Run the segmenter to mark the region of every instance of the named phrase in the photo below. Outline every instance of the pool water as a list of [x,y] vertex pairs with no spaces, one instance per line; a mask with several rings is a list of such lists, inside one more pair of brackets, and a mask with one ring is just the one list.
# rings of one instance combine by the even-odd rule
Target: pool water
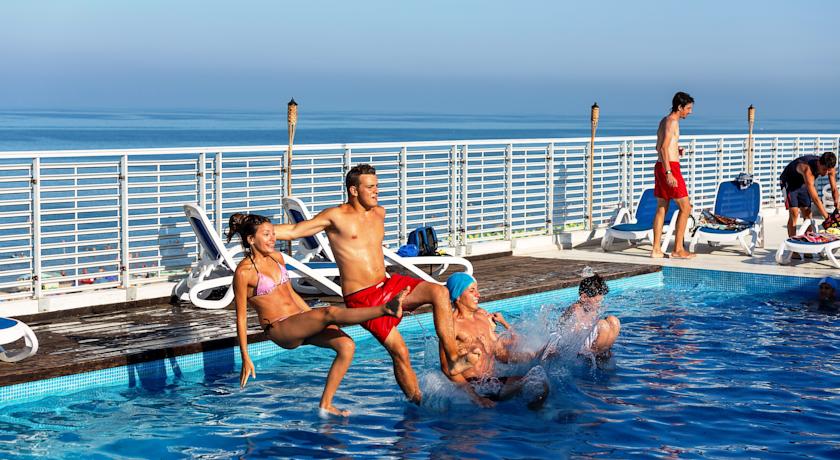
[[[840,454],[840,333],[840,317],[808,306],[806,297],[734,293],[714,290],[710,285],[630,290],[606,296],[607,312],[621,317],[622,330],[611,359],[601,363],[567,354],[546,362],[515,366],[507,371],[522,372],[540,363],[552,390],[544,407],[535,411],[527,410],[521,397],[484,410],[473,406],[444,379],[437,369],[436,343],[416,327],[403,330],[427,401],[419,408],[408,403],[393,380],[389,357],[374,340],[358,340],[355,361],[337,394],[335,405],[354,412],[348,419],[320,420],[315,409],[332,355],[310,346],[256,361],[258,378],[241,391],[238,386],[238,366],[154,387],[90,390],[0,409],[0,458],[330,458],[337,457],[418,458],[562,458],[572,456],[613,458],[648,457],[706,457],[791,458],[836,456]],[[514,326],[533,334],[534,323],[551,323],[569,300],[568,293],[506,314]]]

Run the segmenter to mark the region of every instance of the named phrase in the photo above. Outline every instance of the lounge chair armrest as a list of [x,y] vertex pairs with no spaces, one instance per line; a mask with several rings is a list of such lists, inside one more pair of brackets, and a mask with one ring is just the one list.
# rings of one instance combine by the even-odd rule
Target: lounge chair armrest
[[629,223],[631,219],[631,216],[628,208],[624,206],[620,206],[615,212],[608,227],[612,227],[622,223]]

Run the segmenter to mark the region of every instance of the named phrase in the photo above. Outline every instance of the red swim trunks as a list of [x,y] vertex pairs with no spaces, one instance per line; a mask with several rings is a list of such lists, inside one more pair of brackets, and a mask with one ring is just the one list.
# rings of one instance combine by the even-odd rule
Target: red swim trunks
[[[349,294],[344,297],[345,303],[348,308],[366,308],[385,304],[407,287],[411,290],[423,281],[419,279],[397,274],[392,274],[373,286]],[[380,343],[384,342],[391,330],[399,324],[401,319],[386,315],[361,323],[362,327],[370,332]]]
[[654,170],[655,182],[654,195],[655,197],[667,200],[683,198],[688,196],[686,185],[681,173],[679,162],[670,162],[670,167],[671,173],[677,181],[677,187],[671,187],[667,182],[667,176],[664,168],[661,162],[657,161]]

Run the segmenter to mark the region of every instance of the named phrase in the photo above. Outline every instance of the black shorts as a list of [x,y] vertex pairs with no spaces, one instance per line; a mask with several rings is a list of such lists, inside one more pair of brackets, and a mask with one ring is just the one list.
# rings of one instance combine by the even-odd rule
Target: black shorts
[[812,200],[808,191],[808,186],[804,184],[796,189],[790,191],[786,190],[786,194],[785,203],[786,209],[795,208],[810,208],[812,204]]

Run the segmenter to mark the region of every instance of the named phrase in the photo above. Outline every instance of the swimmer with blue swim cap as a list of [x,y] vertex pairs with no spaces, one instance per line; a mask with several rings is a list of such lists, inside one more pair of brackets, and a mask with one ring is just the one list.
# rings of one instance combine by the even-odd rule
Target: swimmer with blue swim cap
[[[503,362],[518,362],[527,361],[533,358],[533,354],[515,353],[512,348],[516,340],[514,335],[504,338],[496,334],[495,330],[500,325],[512,332],[512,328],[501,313],[490,313],[478,306],[480,295],[476,279],[467,273],[459,272],[449,277],[446,283],[454,309],[453,317],[454,333],[459,354],[471,353],[476,357],[472,367],[457,375],[451,375],[443,365],[442,370],[447,377],[465,391],[475,403],[483,407],[492,407],[496,401],[505,400],[513,397],[529,385],[539,387],[528,404],[530,408],[537,408],[543,404],[548,392],[547,382],[521,376],[501,377],[495,375],[495,364],[497,360]],[[532,369],[533,374],[539,374],[542,369]]]
[[837,295],[840,290],[840,279],[833,277],[825,277],[820,280],[819,285],[819,295],[820,307],[825,308],[832,308],[836,309],[838,306],[836,302],[838,301]]

